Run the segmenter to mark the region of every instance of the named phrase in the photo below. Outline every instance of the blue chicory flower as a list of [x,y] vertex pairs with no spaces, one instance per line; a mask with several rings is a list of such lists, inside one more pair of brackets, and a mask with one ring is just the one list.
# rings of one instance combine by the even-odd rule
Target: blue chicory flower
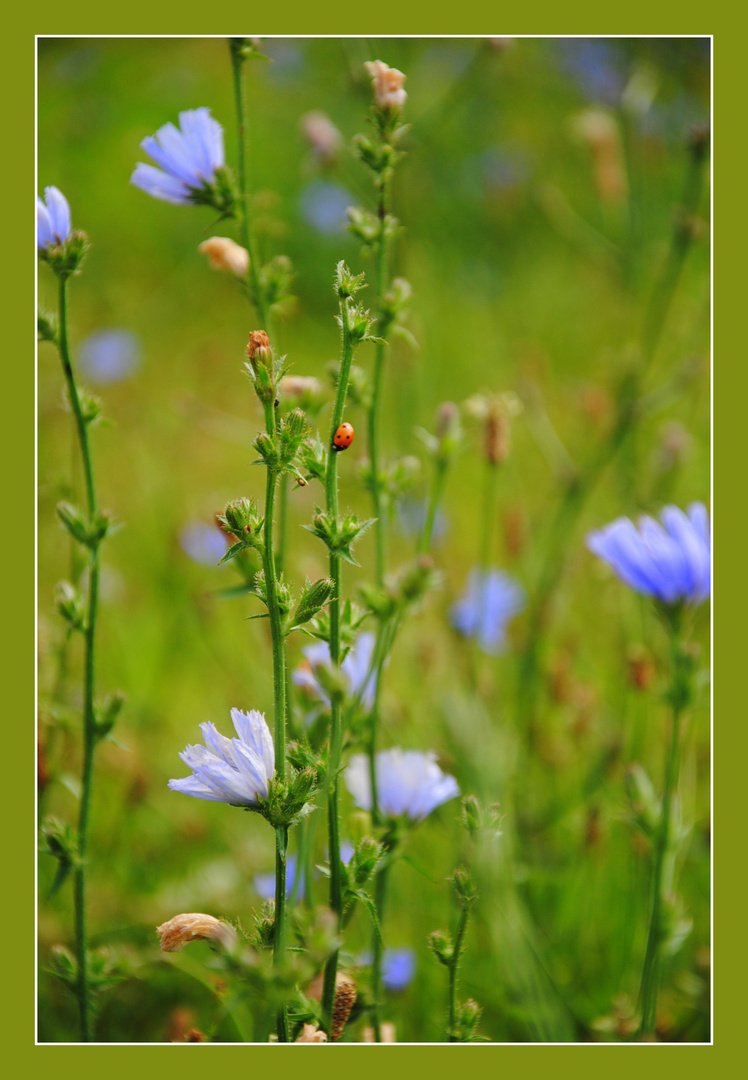
[[228,542],[226,536],[214,525],[209,525],[205,522],[193,521],[186,524],[179,533],[179,543],[186,554],[192,559],[200,564],[214,566],[222,559],[228,548]]
[[[253,882],[256,891],[261,898],[268,900],[273,900],[275,896],[275,873],[256,874]],[[292,854],[287,857],[286,866],[286,898],[288,899],[293,891],[296,880],[297,857]],[[299,882],[299,892],[303,892],[304,884],[304,876],[302,871]]]
[[71,217],[69,205],[64,195],[54,186],[45,187],[45,201],[37,196],[37,248],[44,248],[65,243],[71,233]]
[[169,788],[196,798],[239,806],[257,806],[259,796],[266,799],[274,769],[274,747],[271,734],[263,714],[254,709],[247,713],[233,707],[230,715],[238,737],[230,739],[220,734],[211,722],[200,724],[206,746],[190,745],[179,756],[194,774],[186,778],[169,780]]
[[[373,704],[376,685],[376,672],[372,672],[368,679],[372,656],[376,639],[373,633],[364,632],[359,635],[341,665],[341,670],[347,676],[350,696],[360,695],[361,705],[368,710]],[[316,674],[318,667],[330,664],[330,652],[327,642],[317,642],[302,650],[307,664],[296,669],[293,673],[293,681],[295,685],[307,687],[326,706],[330,705],[329,695],[320,682]]]
[[[377,799],[380,813],[389,818],[396,818],[404,815],[416,822],[422,820],[439,805],[459,795],[459,787],[454,777],[443,773],[437,764],[435,752],[405,751],[398,747],[378,752],[376,756]],[[356,753],[345,771],[346,784],[358,807],[371,811],[371,788],[368,756]]]
[[[415,953],[411,948],[387,948],[382,955],[381,977],[383,986],[391,992],[399,992],[405,990],[412,981],[415,973]],[[359,957],[359,963],[364,966],[369,966],[372,962],[372,953],[366,952]]]
[[453,626],[463,636],[474,639],[482,651],[490,655],[499,655],[506,648],[506,627],[511,618],[523,609],[525,600],[524,591],[518,583],[508,575],[495,569],[483,571],[475,567],[470,573],[467,586],[460,599],[453,604],[450,611],[450,619]]
[[104,385],[113,384],[129,377],[138,369],[140,362],[140,348],[138,340],[131,332],[123,329],[105,329],[96,332],[88,337],[80,346],[78,351],[80,367],[85,376],[92,382]]
[[224,167],[223,128],[211,115],[207,107],[179,112],[180,129],[169,123],[161,127],[154,136],[146,137],[140,145],[161,168],[138,162],[130,181],[149,194],[164,201],[179,205],[193,203],[195,192],[214,183],[216,171]]
[[588,549],[609,564],[620,579],[636,591],[655,598],[667,604],[683,602],[698,605],[710,595],[711,557],[708,513],[703,503],[692,503],[686,513],[674,506],[666,506],[660,513],[661,524],[648,516],[641,517],[637,528],[631,520],[623,517],[588,535],[586,542]]

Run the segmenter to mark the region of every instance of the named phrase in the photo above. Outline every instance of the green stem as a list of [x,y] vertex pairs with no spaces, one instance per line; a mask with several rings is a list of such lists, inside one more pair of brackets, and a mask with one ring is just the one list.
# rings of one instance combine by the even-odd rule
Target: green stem
[[671,841],[670,828],[672,809],[672,801],[677,785],[680,721],[686,702],[677,692],[677,688],[682,681],[682,647],[679,633],[673,629],[673,696],[671,740],[665,770],[664,790],[658,831],[655,842],[655,854],[652,883],[652,909],[640,989],[642,1013],[640,1034],[649,1035],[655,1032],[657,1003],[660,982],[661,948],[663,939],[664,869]]
[[[95,637],[98,603],[99,564],[98,548],[94,546],[89,555],[88,607],[85,634],[83,712],[83,764],[78,826],[78,860],[74,880],[74,899],[77,965],[78,969],[77,990],[82,1042],[91,1040],[91,1024],[88,975],[86,903],[86,862],[95,741],[94,690],[95,655]],[[75,419],[84,470],[88,515],[92,519],[97,507],[87,425],[83,415],[70,357],[67,334],[67,278],[61,274],[59,281],[59,350],[71,405]]]
[[244,58],[238,45],[231,38],[229,42],[232,64],[238,145],[238,168],[241,206],[239,224],[242,241],[249,254],[249,272],[253,299],[263,327],[269,333],[268,314],[265,296],[259,279],[257,259],[250,226],[250,211],[246,180],[246,127],[244,101],[243,74]]
[[[268,613],[271,631],[273,664],[275,772],[281,781],[286,777],[286,670],[283,628],[278,598],[278,580],[276,574],[274,546],[274,520],[275,498],[278,478],[275,470],[267,468],[263,560],[267,597]],[[280,966],[283,962],[286,898],[286,873],[287,829],[277,828],[276,835],[274,963]],[[266,430],[272,440],[277,436],[273,400],[264,403]],[[285,1006],[279,1010],[277,1021],[278,1040],[288,1042],[288,1024]]]
[[[342,893],[338,797],[338,778],[342,746],[341,702],[339,694],[332,694],[331,702],[330,748],[328,766],[328,845],[330,865],[330,906],[340,922],[342,914]],[[326,493],[327,513],[331,519],[338,519],[337,454],[334,450],[333,437],[342,421],[354,349],[349,326],[348,299],[342,299],[340,305],[343,337],[340,373],[331,422],[326,479]],[[330,639],[329,643],[331,663],[337,667],[340,659],[340,556],[330,549],[329,564],[329,576],[333,583],[332,596],[329,604],[330,626]],[[323,988],[322,1009],[325,1026],[329,1037],[334,1001],[338,959],[338,949],[330,957],[325,968]]]
[[[275,829],[276,841],[275,917],[273,942],[274,946],[274,966],[282,965],[285,946],[286,883],[286,858],[288,843],[288,828],[282,826]],[[279,1042],[287,1043],[289,1038],[287,1010],[284,1006],[279,1009],[276,1019],[276,1029]]]
[[486,467],[483,514],[483,527],[479,557],[479,567],[481,571],[487,571],[491,563],[491,553],[492,549],[498,485],[498,467],[495,463],[488,461]]
[[420,539],[418,547],[418,555],[426,555],[431,548],[436,517],[443,493],[448,464],[444,457],[438,456],[435,461],[435,467],[433,480],[430,493],[426,521]]
[[454,942],[454,949],[451,961],[449,965],[448,1029],[448,1038],[450,1042],[458,1041],[455,1034],[457,974],[461,954],[463,946],[463,941],[469,917],[469,908],[467,904],[462,907]]
[[[382,497],[380,485],[379,448],[379,427],[381,407],[381,394],[385,344],[383,340],[376,344],[371,406],[368,413],[368,433],[373,511],[375,517],[376,567],[376,579],[379,586],[383,584],[386,568],[386,519],[382,512]],[[378,212],[380,232],[376,255],[376,278],[378,302],[382,310],[387,278],[388,258],[388,241],[386,233],[387,203],[387,190],[386,175],[379,177],[379,189]],[[389,318],[380,312],[377,328],[377,336],[383,339],[389,328]]]
[[[372,939],[372,1020],[376,1043],[381,1043],[381,967],[383,948],[379,934],[374,932]],[[383,918],[389,867],[389,859],[376,876],[375,898],[375,905],[380,927]]]

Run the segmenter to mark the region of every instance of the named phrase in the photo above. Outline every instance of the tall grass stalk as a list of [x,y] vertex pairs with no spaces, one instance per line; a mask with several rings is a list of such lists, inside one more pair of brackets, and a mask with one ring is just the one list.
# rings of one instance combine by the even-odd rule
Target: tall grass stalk
[[546,638],[550,623],[550,605],[565,568],[567,555],[579,516],[600,477],[635,431],[643,415],[642,400],[643,384],[651,368],[694,234],[694,216],[698,208],[702,187],[704,159],[708,148],[708,140],[704,132],[695,132],[692,137],[683,194],[677,214],[667,258],[662,271],[654,286],[644,318],[641,337],[641,359],[638,367],[627,376],[619,391],[616,416],[607,439],[585,467],[571,475],[551,525],[530,608],[524,647],[519,655],[517,689],[517,712],[519,729],[532,739],[536,730],[539,678]]

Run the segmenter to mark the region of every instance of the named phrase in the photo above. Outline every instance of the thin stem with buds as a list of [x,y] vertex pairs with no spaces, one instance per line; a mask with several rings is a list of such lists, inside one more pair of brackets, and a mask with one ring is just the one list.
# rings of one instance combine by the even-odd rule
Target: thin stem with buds
[[[83,713],[83,763],[78,825],[78,860],[74,877],[74,898],[77,966],[77,990],[82,1042],[88,1042],[91,1038],[90,992],[88,975],[86,900],[86,865],[94,754],[96,742],[94,704],[95,638],[98,606],[99,565],[98,544],[90,548],[87,615],[85,629]],[[97,506],[92,463],[88,435],[88,426],[83,414],[70,356],[67,333],[67,275],[61,274],[59,278],[59,331],[58,346],[70,402],[73,411],[84,470],[87,507],[89,520],[93,519]]]

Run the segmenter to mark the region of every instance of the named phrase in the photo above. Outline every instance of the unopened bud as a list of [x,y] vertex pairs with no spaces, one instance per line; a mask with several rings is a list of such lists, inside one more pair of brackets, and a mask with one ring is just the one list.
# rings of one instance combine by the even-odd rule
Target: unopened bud
[[230,950],[236,943],[236,933],[230,925],[217,919],[210,915],[201,913],[186,913],[175,916],[157,928],[157,932],[160,938],[162,951],[169,952],[180,951],[184,945],[196,940],[209,940],[217,942]]
[[203,241],[198,247],[199,252],[206,255],[212,269],[232,273],[239,278],[245,279],[249,268],[249,255],[246,249],[237,244],[229,238],[216,236]]
[[651,657],[642,647],[631,647],[627,657],[627,666],[629,683],[638,690],[647,690],[653,681],[655,676],[654,664]]
[[403,87],[406,76],[397,69],[391,68],[379,59],[364,65],[372,79],[372,84],[374,91],[375,104],[384,111],[401,112],[407,99],[407,94]]
[[340,151],[343,145],[343,136],[328,116],[320,111],[313,111],[305,114],[301,119],[300,124],[301,131],[314,154],[322,164],[327,164],[333,161]]
[[251,331],[246,349],[249,360],[266,365],[267,363],[267,355],[270,351],[270,340],[265,330]]
[[510,422],[508,413],[500,399],[495,399],[491,404],[486,417],[485,432],[485,452],[488,463],[495,466],[504,462],[508,456],[510,441]]

